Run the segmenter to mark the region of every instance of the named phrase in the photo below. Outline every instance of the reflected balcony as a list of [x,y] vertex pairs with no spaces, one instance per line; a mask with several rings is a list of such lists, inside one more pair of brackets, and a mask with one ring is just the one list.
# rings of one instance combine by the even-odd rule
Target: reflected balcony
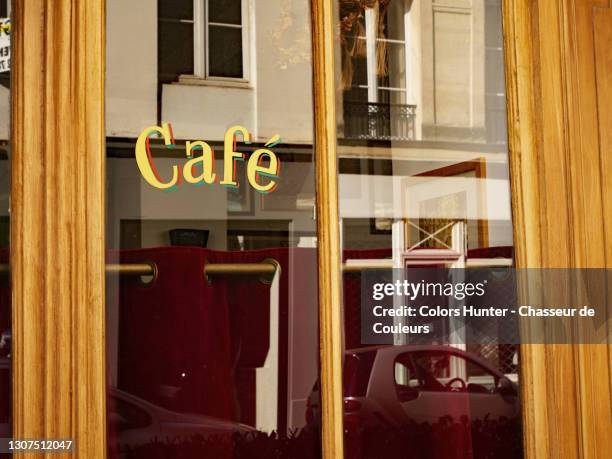
[[416,105],[344,101],[343,105],[344,127],[344,138],[349,139],[407,141],[415,139],[415,129]]

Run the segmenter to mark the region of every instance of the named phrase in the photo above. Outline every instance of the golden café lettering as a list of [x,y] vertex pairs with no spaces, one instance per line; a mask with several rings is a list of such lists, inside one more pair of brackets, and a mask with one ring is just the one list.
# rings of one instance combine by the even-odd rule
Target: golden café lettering
[[[170,123],[165,123],[161,126],[152,126],[143,130],[137,141],[135,154],[138,167],[143,177],[151,186],[163,190],[169,190],[178,187],[183,180],[189,184],[200,185],[205,184],[210,185],[218,183],[223,186],[236,188],[240,186],[236,178],[236,161],[246,161],[246,154],[236,151],[237,136],[240,135],[245,144],[251,144],[251,135],[245,127],[239,126],[233,126],[226,131],[224,141],[223,172],[220,181],[215,172],[215,154],[209,144],[203,141],[187,141],[185,145],[185,156],[188,160],[181,169],[178,165],[173,165],[171,169],[171,177],[168,181],[163,179],[156,166],[151,153],[150,142],[152,138],[161,137],[168,148],[175,148],[175,142]],[[263,148],[255,150],[248,158],[246,169],[248,182],[257,191],[264,194],[271,193],[276,189],[280,171],[280,161],[270,148],[280,143],[280,137],[276,134]]]

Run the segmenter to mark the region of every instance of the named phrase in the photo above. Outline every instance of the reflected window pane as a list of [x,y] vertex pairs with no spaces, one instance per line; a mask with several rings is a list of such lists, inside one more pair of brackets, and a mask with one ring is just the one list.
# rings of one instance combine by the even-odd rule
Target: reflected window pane
[[234,24],[239,25],[242,21],[242,0],[208,0],[208,5],[209,21],[211,22],[227,24]]
[[158,49],[159,79],[161,83],[176,81],[180,75],[188,74],[192,74],[194,69],[193,24],[188,23],[170,22],[163,22],[159,21],[159,26]]
[[194,20],[194,0],[158,0],[158,14],[159,18],[181,20]]
[[209,48],[210,52],[209,61],[209,70],[210,76],[241,78],[243,74],[242,45],[242,29],[211,25],[209,28],[209,37],[210,43]]

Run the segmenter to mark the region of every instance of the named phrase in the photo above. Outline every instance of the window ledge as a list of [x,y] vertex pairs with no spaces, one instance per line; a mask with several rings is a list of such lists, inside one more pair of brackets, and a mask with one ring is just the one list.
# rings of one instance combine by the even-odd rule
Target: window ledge
[[247,81],[238,79],[234,80],[228,79],[208,79],[192,75],[181,75],[178,80],[179,81],[171,84],[187,85],[200,86],[217,87],[221,87],[241,89],[253,89],[253,86]]

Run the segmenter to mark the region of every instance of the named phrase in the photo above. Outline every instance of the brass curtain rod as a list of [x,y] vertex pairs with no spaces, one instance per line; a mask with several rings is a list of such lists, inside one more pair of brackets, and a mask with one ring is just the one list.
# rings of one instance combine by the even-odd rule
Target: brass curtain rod
[[[210,263],[205,265],[203,270],[204,276],[239,275],[251,275],[255,276],[260,275],[273,275],[279,267],[278,263],[273,260],[266,260],[258,263]],[[157,268],[155,264],[151,263],[128,264],[106,264],[106,274],[139,275],[156,275]]]
[[[229,276],[233,275],[240,276],[272,276],[280,266],[275,260],[263,260],[265,261],[253,263],[210,263],[205,265],[203,272],[205,276]],[[132,276],[155,276],[157,272],[156,264],[152,263],[140,263],[106,264],[106,274],[112,274]],[[343,272],[348,273],[356,273],[366,270],[381,270],[392,269],[394,265],[390,262],[386,263],[365,262],[358,263],[343,264]],[[512,259],[487,259],[485,260],[474,260],[467,263],[467,267],[490,266],[488,265],[503,266],[512,266]],[[8,274],[10,269],[8,264],[0,264],[0,274]]]
[[[273,275],[280,266],[275,260],[266,260],[258,263],[211,263],[206,265],[203,271],[206,276],[227,275]],[[139,276],[143,276],[156,275],[157,268],[154,262],[149,263],[136,263],[114,264],[106,264],[106,274],[115,274]],[[10,269],[8,264],[0,264],[0,274],[8,274]]]
[[[210,263],[204,266],[204,276],[268,276],[273,275],[280,266],[276,260],[265,260],[258,263]],[[106,274],[119,274],[127,276],[155,276],[157,271],[157,266],[152,263],[124,263],[118,264],[112,263],[106,265]],[[374,263],[365,261],[361,263],[342,264],[342,271],[346,273],[355,273],[363,271],[367,269],[393,269],[393,263]],[[467,267],[507,266],[512,267],[512,259],[507,259],[496,259],[470,260],[466,263]],[[10,269],[8,264],[0,264],[0,274],[8,274]]]
[[[273,275],[279,267],[278,263],[272,260],[255,263],[211,263],[204,266],[204,275],[209,276],[236,275]],[[134,276],[151,276],[156,274],[157,266],[153,263],[125,263],[121,264],[106,264],[106,274],[112,274]],[[358,265],[343,265],[343,272],[359,272],[366,269],[390,269],[393,265],[379,265],[363,263]],[[0,274],[8,274],[10,269],[8,264],[0,264]]]

